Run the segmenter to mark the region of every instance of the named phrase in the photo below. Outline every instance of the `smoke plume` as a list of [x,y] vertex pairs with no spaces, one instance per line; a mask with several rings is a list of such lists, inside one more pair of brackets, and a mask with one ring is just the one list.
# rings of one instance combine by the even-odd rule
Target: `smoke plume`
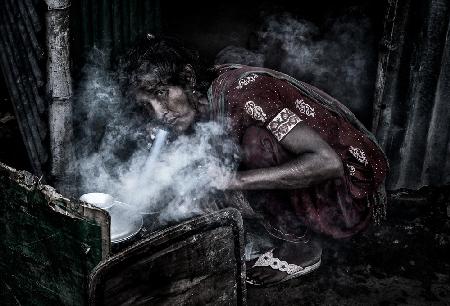
[[373,92],[372,70],[376,68],[372,59],[376,57],[372,45],[371,25],[367,17],[348,15],[329,21],[320,27],[309,21],[297,18],[289,14],[272,15],[265,19],[256,35],[258,43],[251,51],[241,47],[229,46],[220,51],[216,58],[216,63],[238,63],[253,66],[262,66],[280,71],[316,86],[324,90],[339,99],[360,117],[371,117],[367,109],[367,92]]
[[[118,85],[113,75],[107,68],[107,55],[95,50],[91,62],[84,68],[84,76],[77,91],[78,133],[77,153],[78,157],[74,170],[80,174],[80,193],[99,192],[111,194],[116,199],[128,204],[137,212],[159,212],[161,221],[178,221],[206,211],[213,208],[205,206],[209,197],[213,195],[217,188],[226,181],[234,169],[234,160],[237,156],[236,146],[226,136],[226,129],[213,122],[199,123],[195,125],[193,133],[165,141],[158,156],[149,162],[150,153],[158,128],[149,118],[144,118],[121,96]],[[220,142],[220,149],[215,145]]]

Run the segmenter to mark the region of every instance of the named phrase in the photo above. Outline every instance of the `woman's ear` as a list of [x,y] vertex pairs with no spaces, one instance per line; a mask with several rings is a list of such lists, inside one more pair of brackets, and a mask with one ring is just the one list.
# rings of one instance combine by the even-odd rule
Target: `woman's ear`
[[183,74],[185,79],[187,83],[191,88],[195,88],[196,84],[196,78],[194,69],[191,64],[186,64],[184,68]]

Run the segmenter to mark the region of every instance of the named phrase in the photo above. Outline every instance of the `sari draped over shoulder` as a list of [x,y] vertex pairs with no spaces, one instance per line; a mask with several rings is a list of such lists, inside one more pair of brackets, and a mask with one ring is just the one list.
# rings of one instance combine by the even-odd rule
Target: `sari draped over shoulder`
[[[271,154],[270,160],[283,161],[292,157],[279,145],[279,141],[284,138],[295,125],[301,122],[311,127],[332,147],[342,160],[345,174],[343,178],[333,182],[327,182],[308,188],[291,191],[267,191],[264,196],[267,200],[259,200],[272,219],[272,225],[277,228],[281,207],[289,201],[289,208],[305,223],[309,224],[313,229],[335,237],[347,237],[366,227],[370,220],[379,223],[386,215],[386,199],[384,187],[384,181],[388,168],[387,158],[374,137],[345,105],[313,86],[300,81],[280,72],[264,68],[230,64],[215,67],[216,77],[208,91],[209,108],[211,119],[222,123],[231,122],[231,132],[242,146],[248,146],[249,141],[253,143],[252,148],[253,160],[260,160],[264,165],[264,158]],[[257,139],[277,149],[264,153],[266,146],[259,149],[254,144]],[[255,168],[262,165],[251,165],[251,159],[246,166]]]

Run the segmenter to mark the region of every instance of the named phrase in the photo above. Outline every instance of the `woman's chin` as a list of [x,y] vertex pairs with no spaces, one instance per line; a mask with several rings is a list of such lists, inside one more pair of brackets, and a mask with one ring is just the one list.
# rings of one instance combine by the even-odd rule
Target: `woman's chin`
[[175,122],[177,123],[172,126],[173,131],[178,134],[182,134],[186,133],[189,129],[190,125],[187,124],[183,122]]
[[188,133],[192,128],[195,122],[195,116],[185,116],[187,117],[182,117],[177,119],[172,123],[174,123],[172,127],[173,127],[174,132],[181,134]]

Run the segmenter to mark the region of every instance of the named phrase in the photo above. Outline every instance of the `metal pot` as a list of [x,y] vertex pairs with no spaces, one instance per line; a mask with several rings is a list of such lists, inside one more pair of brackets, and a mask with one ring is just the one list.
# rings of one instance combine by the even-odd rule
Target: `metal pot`
[[129,205],[115,200],[111,195],[103,193],[89,193],[81,195],[80,200],[84,201],[99,208],[106,210],[111,215],[111,226],[110,237],[112,245],[122,243],[130,240],[139,233],[143,226],[143,217]]

